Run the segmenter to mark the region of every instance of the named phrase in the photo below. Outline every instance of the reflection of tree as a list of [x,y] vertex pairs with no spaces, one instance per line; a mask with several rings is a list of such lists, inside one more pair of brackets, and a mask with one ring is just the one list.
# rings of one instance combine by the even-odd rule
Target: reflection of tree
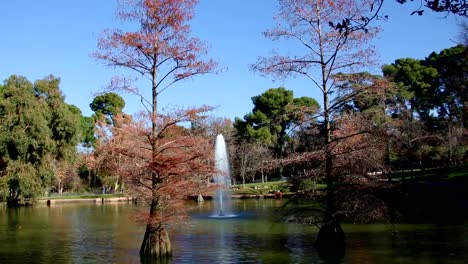
[[14,208],[4,210],[0,209],[0,215],[4,215],[5,218],[0,217],[0,263],[48,263],[51,259],[63,263],[67,263],[71,258],[71,253],[70,246],[67,242],[69,238],[67,231],[69,224],[66,218],[60,215],[60,210],[50,209],[42,207],[36,208],[27,207],[29,208]]

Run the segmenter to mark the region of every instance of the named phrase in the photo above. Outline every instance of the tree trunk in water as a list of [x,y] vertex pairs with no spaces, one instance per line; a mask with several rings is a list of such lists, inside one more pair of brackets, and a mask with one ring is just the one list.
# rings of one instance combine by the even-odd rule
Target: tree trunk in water
[[327,259],[331,257],[340,259],[344,257],[345,253],[345,235],[343,230],[340,225],[337,221],[331,220],[323,225],[320,229],[316,241],[316,245],[317,251],[320,257]]
[[148,224],[145,233],[142,245],[140,251],[140,257],[143,259],[163,259],[172,256],[172,248],[169,236],[167,232],[164,228],[155,228]]
[[[167,232],[160,224],[156,225],[148,223],[146,227],[144,238],[140,250],[140,256],[143,262],[154,260],[161,260],[168,259],[172,254],[172,249],[169,236]],[[156,160],[158,149],[158,132],[157,113],[158,115],[157,106],[158,87],[157,76],[157,67],[152,67],[152,101],[151,122],[152,126],[151,135],[151,145],[152,155],[151,162],[156,162]],[[151,171],[152,197],[150,208],[150,217],[154,216],[158,210],[158,202],[157,187],[161,180],[158,177],[154,171]]]
[[325,169],[326,173],[326,182],[327,186],[326,191],[326,202],[325,200],[326,209],[322,225],[317,236],[316,243],[316,248],[319,255],[322,259],[330,259],[339,260],[343,258],[345,254],[345,249],[346,245],[344,232],[338,220],[335,215],[338,209],[337,192],[337,184],[338,180],[336,175],[333,175],[333,159],[331,154],[327,148]]

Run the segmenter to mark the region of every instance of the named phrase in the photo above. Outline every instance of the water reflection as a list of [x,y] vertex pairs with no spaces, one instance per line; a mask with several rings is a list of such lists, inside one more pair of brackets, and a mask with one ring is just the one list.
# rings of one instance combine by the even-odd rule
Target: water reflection
[[[313,246],[317,230],[314,226],[285,224],[278,221],[275,209],[283,203],[273,200],[238,200],[233,203],[235,213],[240,217],[220,220],[207,217],[212,213],[212,205],[209,201],[199,206],[194,205],[193,216],[187,224],[171,228],[170,233],[174,250],[174,257],[167,263],[413,263],[468,263],[468,228],[462,223],[441,225],[429,224],[388,226],[379,224],[371,225],[343,225],[347,235],[347,246],[345,259],[320,259]],[[9,209],[0,206],[0,263],[140,263],[138,251],[145,228],[131,220],[136,208],[131,204],[65,204],[48,207],[38,207]]]

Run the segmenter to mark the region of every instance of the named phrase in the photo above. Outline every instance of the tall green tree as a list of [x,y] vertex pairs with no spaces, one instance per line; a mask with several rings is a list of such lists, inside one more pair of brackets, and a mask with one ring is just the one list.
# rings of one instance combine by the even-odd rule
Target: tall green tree
[[431,136],[424,124],[423,120],[430,120],[433,107],[434,95],[437,89],[436,82],[438,74],[436,68],[426,66],[422,61],[410,58],[397,59],[393,64],[384,66],[383,69],[384,76],[390,80],[395,88],[394,93],[390,102],[390,113],[396,122],[393,130],[391,134],[394,136],[390,149],[397,157],[393,161],[400,167],[397,169],[414,169],[414,166],[417,162],[417,155],[421,150],[425,148],[425,140]]
[[454,47],[442,50],[440,53],[433,52],[424,62],[438,71],[437,88],[434,98],[434,107],[438,113],[435,118],[444,130],[444,134],[447,148],[447,162],[450,164],[462,160],[464,156],[468,156],[468,148],[465,146],[468,141],[467,135],[464,133],[464,129],[468,128],[468,89],[467,85],[468,75],[468,47],[463,45],[459,45]]
[[265,145],[271,148],[275,157],[278,158],[284,157],[286,153],[285,147],[291,138],[288,134],[289,130],[295,125],[299,125],[304,120],[314,115],[318,112],[320,106],[316,100],[309,97],[294,98],[293,91],[285,89],[284,87],[270,89],[260,95],[252,97],[252,102],[254,106],[252,112],[245,115],[243,120],[238,118],[235,119],[234,127],[236,128],[238,137],[249,142],[256,141]]
[[425,65],[422,61],[410,58],[396,60],[393,64],[384,66],[383,69],[384,75],[390,78],[395,83],[398,88],[398,92],[396,95],[402,106],[407,108],[411,113],[411,115],[418,114],[420,118],[424,119],[428,118],[433,107],[432,99],[437,89],[437,83],[438,73],[435,68]]
[[95,112],[94,117],[97,121],[98,120],[104,117],[107,123],[115,125],[115,116],[122,113],[122,111],[125,106],[125,102],[123,98],[117,94],[113,92],[108,92],[95,97],[89,107]]
[[439,53],[434,52],[430,54],[428,58],[424,61],[427,65],[436,69],[438,74],[437,79],[435,80],[437,87],[433,101],[434,107],[437,111],[438,117],[452,120],[452,122],[456,123],[458,122],[463,123],[464,127],[468,127],[468,90],[467,86],[468,74],[468,47],[463,45],[459,45],[443,50]]
[[64,101],[64,97],[60,91],[59,86],[60,80],[52,75],[37,81],[33,84],[21,76],[12,76],[6,80],[0,90],[0,156],[2,160],[0,170],[0,198],[7,201],[11,205],[33,203],[36,197],[51,189],[53,183],[61,183],[60,176],[66,165],[73,160],[79,133],[79,120],[80,116],[72,112],[69,107]]
[[47,120],[52,134],[52,139],[54,140],[56,149],[55,150],[56,157],[61,160],[71,160],[76,153],[76,146],[78,143],[80,135],[80,130],[81,114],[65,102],[65,97],[62,93],[59,87],[60,79],[51,75],[43,79],[35,81],[34,86],[34,90],[36,97],[39,100],[45,102],[48,108]]
[[26,78],[19,76],[12,76],[5,81],[1,90],[0,109],[0,155],[3,159],[1,171],[1,188],[2,199],[7,201],[9,204],[22,203],[31,203],[35,197],[39,195],[45,186],[41,183],[49,183],[52,177],[50,171],[46,169],[49,164],[44,164],[41,162],[44,156],[53,151],[53,143],[46,119],[48,109],[35,98],[33,85]]
[[81,147],[88,148],[92,148],[96,140],[94,132],[95,124],[95,118],[86,116],[83,116],[81,110],[77,107],[73,105],[69,105],[69,110],[74,114],[78,116],[80,116],[80,129],[79,142],[81,145]]
[[[438,53],[434,52],[424,60],[419,60],[408,58],[396,60],[393,64],[384,66],[383,71],[385,76],[394,83],[395,91],[392,102],[393,106],[391,112],[394,118],[401,121],[398,134],[407,139],[399,142],[405,142],[406,155],[405,160],[411,164],[417,162],[421,164],[423,156],[430,159],[437,158],[438,164],[453,163],[454,152],[459,160],[464,151],[459,147],[463,147],[463,129],[467,124],[466,119],[468,115],[467,106],[468,101],[466,83],[468,65],[467,61],[468,53],[465,46],[460,45],[442,51]],[[426,163],[431,167],[435,164],[427,159]],[[440,153],[434,155],[435,151]]]

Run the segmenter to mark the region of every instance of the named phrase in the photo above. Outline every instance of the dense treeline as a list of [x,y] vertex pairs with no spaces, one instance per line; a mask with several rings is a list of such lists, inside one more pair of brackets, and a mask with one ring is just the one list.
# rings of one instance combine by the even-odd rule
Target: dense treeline
[[[385,134],[385,147],[381,149],[382,159],[377,167],[364,169],[362,173],[373,172],[387,172],[416,169],[434,168],[466,163],[468,158],[467,140],[468,96],[467,84],[468,76],[468,51],[466,46],[460,45],[438,52],[434,52],[422,60],[403,58],[383,67],[383,76],[376,76],[366,73],[349,75],[337,74],[334,79],[339,83],[341,105],[335,115],[334,121],[352,113],[361,113],[361,118],[372,121],[374,130]],[[253,97],[253,110],[242,118],[235,118],[233,140],[236,146],[232,153],[235,178],[238,182],[257,181],[265,178],[265,167],[271,167],[274,159],[291,157],[301,152],[321,149],[323,145],[324,129],[322,120],[317,118],[318,104],[313,98],[293,98],[293,92],[282,87],[271,89],[260,95]],[[297,163],[280,173],[276,170],[271,171],[270,177],[291,176],[292,170],[298,175],[310,169],[311,163],[307,161],[302,169]],[[378,94],[374,85],[379,82],[387,82],[386,87]],[[364,126],[364,121],[351,124],[356,128]]]
[[[403,58],[383,67],[383,76],[377,76],[366,73],[352,74],[338,74],[334,77],[339,87],[340,103],[331,121],[333,128],[360,131],[367,141],[377,140],[383,144],[378,153],[369,150],[379,161],[372,160],[372,165],[365,166],[367,160],[362,160],[358,172],[362,174],[441,167],[466,163],[468,158],[467,133],[468,115],[468,95],[466,87],[468,65],[467,61],[468,53],[466,46],[459,45],[433,54],[422,60]],[[77,107],[67,104],[59,87],[60,79],[51,75],[33,83],[21,76],[10,76],[0,87],[0,200],[15,204],[29,204],[39,197],[66,191],[88,191],[105,186],[122,189],[119,177],[106,170],[106,164],[99,163],[99,153],[93,153],[96,142],[95,125],[100,120],[110,126],[117,126],[115,117],[121,113],[126,103],[118,94],[110,93],[97,96],[90,105],[95,114],[91,117],[85,117]],[[306,97],[295,98],[292,90],[282,87],[270,89],[252,98],[253,110],[242,118],[237,118],[233,121],[220,118],[205,118],[191,124],[191,132],[214,140],[217,133],[223,133],[228,140],[234,181],[238,183],[255,182],[286,177],[300,185],[310,180],[320,162],[300,157],[323,149],[324,124],[319,115],[320,105],[315,99]],[[343,167],[341,172],[347,174],[357,171]],[[345,124],[343,117],[351,122]]]
[[[97,50],[91,55],[107,66],[122,69],[148,81],[146,86],[136,87],[131,78],[114,76],[109,89],[139,96],[144,110],[132,116],[123,113],[124,101],[116,92],[98,95],[90,105],[95,115],[85,118],[78,108],[67,104],[59,86],[60,80],[52,75],[32,83],[23,76],[11,76],[0,87],[0,202],[6,201],[11,206],[33,204],[38,197],[66,191],[91,191],[95,188],[129,193],[150,209],[137,217],[147,226],[140,250],[142,261],[165,258],[173,253],[167,225],[186,216],[185,198],[210,191],[209,179],[216,171],[212,153],[214,136],[219,133],[227,134],[234,179],[241,182],[287,177],[302,198],[312,198],[319,202],[321,214],[310,221],[319,227],[316,244],[319,254],[327,253],[337,257],[345,251],[345,234],[340,224],[351,218],[377,219],[388,215],[385,199],[380,199],[386,184],[372,176],[398,171],[465,163],[468,157],[467,142],[467,48],[462,45],[431,54],[424,60],[405,58],[383,67],[383,76],[362,72],[373,64],[375,51],[372,42],[380,30],[369,22],[378,18],[383,1],[355,1],[345,0],[321,1],[279,0],[274,26],[263,35],[273,41],[292,41],[301,48],[294,51],[275,51],[269,56],[260,56],[250,68],[261,75],[282,79],[301,77],[320,93],[317,100],[307,97],[295,98],[293,92],[283,87],[273,88],[253,98],[253,111],[233,121],[206,117],[213,108],[209,106],[168,111],[158,111],[159,95],[178,82],[195,76],[218,72],[218,62],[207,56],[208,48],[201,40],[191,35],[190,25],[198,0],[118,1],[117,18],[123,22],[131,22],[133,30],[114,28],[100,33]],[[457,1],[441,4],[425,1],[427,9],[466,16],[466,5]],[[324,190],[314,190],[316,182],[323,183]],[[423,9],[412,13],[422,15]],[[151,92],[150,99],[142,95]]]
[[82,138],[80,127],[81,111],[74,106],[69,105],[64,102],[64,97],[59,88],[59,80],[52,75],[32,83],[22,76],[12,76],[4,82],[0,89],[0,198],[11,204],[28,204],[33,202],[35,198],[53,190],[61,191],[66,178],[75,175],[76,147]]
[[86,161],[89,154],[96,140],[94,131],[96,120],[103,119],[110,121],[113,115],[120,111],[124,105],[123,98],[113,93],[97,96],[90,106],[97,113],[91,117],[83,116],[81,110],[75,106],[65,103],[65,98],[60,89],[60,79],[51,75],[31,83],[26,77],[14,75],[4,81],[0,88],[0,201],[5,201],[11,205],[33,204],[38,197],[47,196],[52,193],[60,194],[65,191],[80,191],[99,186],[104,182],[103,177],[91,171]]

